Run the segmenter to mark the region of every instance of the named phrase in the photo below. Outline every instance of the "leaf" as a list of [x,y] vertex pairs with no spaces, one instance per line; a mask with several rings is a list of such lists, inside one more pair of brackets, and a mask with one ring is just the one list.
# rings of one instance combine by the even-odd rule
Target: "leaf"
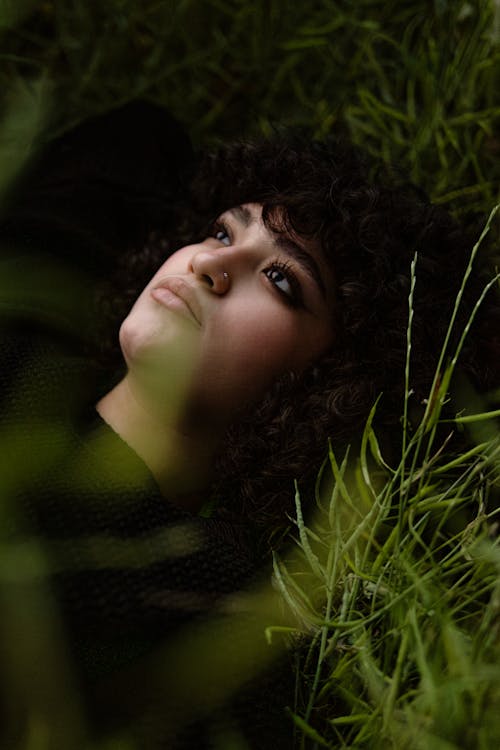
[[42,77],[30,84],[18,85],[11,95],[7,110],[0,130],[0,201],[2,200],[12,181],[34,154],[34,144],[42,128],[48,113],[49,103],[49,87],[47,79]]

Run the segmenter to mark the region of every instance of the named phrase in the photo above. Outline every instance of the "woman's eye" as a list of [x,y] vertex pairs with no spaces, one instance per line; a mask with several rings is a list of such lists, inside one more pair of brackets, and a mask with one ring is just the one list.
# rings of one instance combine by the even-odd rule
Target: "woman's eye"
[[214,238],[223,244],[227,246],[231,246],[231,239],[226,229],[224,228],[218,228],[214,234]]
[[271,282],[278,290],[282,295],[286,297],[288,302],[294,306],[298,306],[300,302],[300,288],[296,279],[290,271],[275,265],[265,270],[264,273]]

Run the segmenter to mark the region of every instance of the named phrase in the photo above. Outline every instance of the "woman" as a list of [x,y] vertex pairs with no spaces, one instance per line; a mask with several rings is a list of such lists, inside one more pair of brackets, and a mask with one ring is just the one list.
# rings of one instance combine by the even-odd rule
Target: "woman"
[[[412,338],[412,409],[417,419],[428,390],[471,245],[451,218],[409,187],[371,180],[360,158],[344,145],[280,139],[265,144],[235,144],[206,159],[197,172],[190,199],[178,209],[187,241],[174,253],[162,237],[179,221],[158,211],[140,228],[144,205],[176,204],[182,189],[173,137],[158,170],[160,185],[123,188],[123,165],[117,187],[112,168],[89,180],[87,160],[79,156],[80,171],[69,182],[111,196],[103,213],[98,201],[78,214],[78,199],[58,225],[58,200],[68,192],[68,181],[61,178],[76,162],[70,146],[61,149],[63,166],[42,212],[16,208],[3,228],[4,245],[29,245],[18,298],[44,287],[39,273],[26,287],[25,267],[41,267],[46,288],[33,305],[11,305],[4,319],[2,352],[10,352],[2,379],[9,407],[4,422],[20,441],[26,478],[7,485],[13,539],[42,539],[47,576],[39,576],[42,589],[49,584],[67,636],[76,677],[82,688],[93,724],[132,726],[143,746],[202,747],[241,730],[252,747],[290,747],[290,733],[282,707],[292,704],[281,679],[257,678],[256,687],[219,692],[226,671],[202,706],[186,697],[199,675],[185,688],[155,683],[154,659],[172,661],[186,631],[196,636],[211,622],[213,614],[231,644],[234,623],[221,614],[231,594],[248,588],[260,569],[258,543],[286,525],[293,505],[293,479],[308,493],[330,438],[340,446],[356,440],[379,393],[378,428],[388,453],[396,453],[403,392],[411,260],[419,252]],[[85,314],[87,351],[96,350],[96,319],[87,313],[95,279],[104,276],[92,240],[98,235],[107,265],[122,245],[113,232],[125,205],[135,241],[153,228],[162,232],[139,253],[124,254],[114,290],[121,303],[135,293],[137,267],[157,266],[120,327],[119,342],[126,368],[111,376],[81,354],[81,316]],[[494,383],[497,308],[492,301],[464,355],[464,372],[483,391]],[[73,235],[82,241],[87,277],[74,277],[71,260],[58,275],[71,297],[53,297],[54,255],[64,256]],[[480,277],[469,286],[456,328],[460,331],[482,284]],[[19,732],[19,702],[7,712],[7,737]],[[58,650],[48,634],[37,653]],[[113,281],[105,296],[113,317],[122,318],[111,302]],[[77,139],[76,153],[93,147]],[[56,670],[56,687],[66,681]],[[96,133],[115,132],[100,125]]]
[[[254,403],[285,370],[298,373],[330,347],[334,338],[333,312],[334,304],[333,275],[317,244],[292,235],[271,232],[262,221],[262,207],[258,204],[245,204],[231,208],[219,217],[211,235],[201,242],[183,247],[167,259],[146,286],[120,329],[120,344],[128,370],[123,380],[98,403],[98,411],[106,422],[140,455],[152,471],[165,496],[199,511],[202,497],[194,495],[212,480],[213,461],[220,439],[241,408]],[[183,392],[171,398],[174,387]]]

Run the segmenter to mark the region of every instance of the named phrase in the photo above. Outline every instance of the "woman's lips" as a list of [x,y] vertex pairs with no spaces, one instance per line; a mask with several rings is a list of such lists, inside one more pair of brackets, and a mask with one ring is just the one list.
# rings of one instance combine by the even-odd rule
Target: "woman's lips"
[[182,314],[199,325],[201,325],[199,310],[199,306],[194,295],[194,292],[188,284],[180,279],[172,278],[161,281],[160,284],[151,290],[151,295],[153,299],[168,309]]

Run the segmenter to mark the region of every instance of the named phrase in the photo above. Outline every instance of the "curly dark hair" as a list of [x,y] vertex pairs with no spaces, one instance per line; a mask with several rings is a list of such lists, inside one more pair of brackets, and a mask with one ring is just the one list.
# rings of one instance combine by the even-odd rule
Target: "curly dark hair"
[[[230,430],[219,460],[215,492],[220,502],[260,524],[275,527],[283,523],[293,504],[293,478],[304,488],[312,486],[327,449],[327,439],[340,448],[358,440],[377,397],[376,427],[389,459],[397,460],[404,395],[411,262],[418,253],[411,339],[411,409],[417,421],[430,390],[449,321],[476,236],[472,238],[446,211],[432,204],[419,189],[403,181],[395,169],[375,168],[348,144],[332,139],[316,142],[298,136],[257,143],[235,143],[205,158],[193,186],[195,212],[202,217],[215,216],[227,207],[248,202],[263,203],[263,220],[270,229],[318,240],[336,278],[335,342],[329,351],[299,376],[283,375],[257,409],[253,406]],[[461,369],[480,393],[500,383],[500,303],[493,291],[484,304],[461,357]],[[449,350],[453,350],[487,278],[491,278],[491,261],[485,258],[468,281]]]
[[[231,143],[202,159],[192,186],[191,203],[180,210],[178,243],[204,234],[208,226],[227,208],[249,202],[263,203],[263,220],[270,230],[318,240],[336,280],[335,339],[331,349],[299,376],[287,372],[258,405],[243,413],[229,431],[219,456],[214,491],[218,505],[254,521],[259,527],[275,530],[286,523],[293,504],[293,479],[303,488],[312,486],[330,441],[339,448],[358,440],[377,397],[376,430],[388,457],[397,460],[404,395],[411,262],[418,253],[411,342],[411,408],[417,420],[430,389],[450,317],[475,240],[444,209],[431,204],[423,192],[402,179],[397,170],[376,168],[348,144],[333,138],[319,142],[300,136],[276,136],[268,141]],[[493,290],[480,311],[461,357],[462,372],[480,393],[499,384],[500,303]],[[487,278],[491,278],[491,260],[484,259],[467,284],[451,343],[452,352]],[[129,277],[140,269],[143,281],[167,250],[165,238],[157,237],[125,264]],[[137,283],[130,287],[130,300],[137,291]]]

